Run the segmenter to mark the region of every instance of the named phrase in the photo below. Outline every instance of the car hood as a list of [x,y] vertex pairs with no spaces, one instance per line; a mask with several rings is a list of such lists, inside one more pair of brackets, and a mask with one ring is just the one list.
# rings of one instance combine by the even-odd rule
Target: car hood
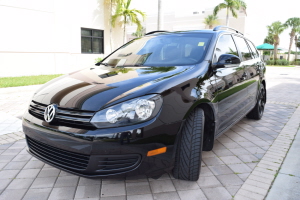
[[44,104],[56,104],[60,107],[84,110],[96,111],[108,106],[122,101],[128,99],[133,98],[155,92],[154,88],[166,81],[182,74],[193,68],[193,66],[152,67],[132,67],[114,68],[103,66],[97,66],[89,68],[83,69],[58,78],[51,81],[42,86],[33,96],[34,101]]

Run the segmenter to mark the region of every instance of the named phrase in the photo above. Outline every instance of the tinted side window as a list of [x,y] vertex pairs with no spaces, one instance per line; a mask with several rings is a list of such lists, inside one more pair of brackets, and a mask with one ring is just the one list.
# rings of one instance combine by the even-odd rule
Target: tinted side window
[[248,39],[247,42],[249,45],[254,57],[256,58],[260,56],[259,55],[255,47],[252,42],[251,43]]
[[238,56],[239,56],[237,50],[236,46],[233,40],[231,35],[222,35],[219,39],[217,44],[216,47],[214,55],[214,59],[213,61],[214,63],[217,62],[220,56],[220,55],[225,54],[232,54]]
[[234,38],[240,51],[241,51],[242,57],[242,61],[244,61],[252,59],[252,56],[250,51],[245,40],[244,39],[240,37],[234,36]]

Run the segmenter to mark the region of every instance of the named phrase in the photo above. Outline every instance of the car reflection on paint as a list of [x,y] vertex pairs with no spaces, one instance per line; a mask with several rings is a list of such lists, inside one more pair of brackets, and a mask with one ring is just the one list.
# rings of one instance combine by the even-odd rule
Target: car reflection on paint
[[209,151],[213,149],[214,140],[245,116],[257,120],[262,117],[266,99],[265,80],[264,76],[265,66],[253,44],[239,32],[230,28],[220,26],[212,30],[169,32],[154,32],[138,39],[132,40],[115,51],[95,66],[83,69],[58,78],[43,85],[34,95],[28,109],[23,116],[23,128],[28,146],[29,153],[48,164],[71,173],[86,177],[124,177],[142,174],[156,178],[167,172],[172,172],[175,178],[185,180],[196,181],[199,177],[202,151]]

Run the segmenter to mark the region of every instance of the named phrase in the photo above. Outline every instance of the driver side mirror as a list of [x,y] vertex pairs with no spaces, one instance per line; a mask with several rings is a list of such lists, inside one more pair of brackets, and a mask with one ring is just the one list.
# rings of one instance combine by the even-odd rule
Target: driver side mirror
[[213,64],[214,68],[221,68],[230,67],[225,65],[233,65],[240,64],[241,62],[240,58],[239,57],[232,54],[223,54],[219,57],[218,62]]

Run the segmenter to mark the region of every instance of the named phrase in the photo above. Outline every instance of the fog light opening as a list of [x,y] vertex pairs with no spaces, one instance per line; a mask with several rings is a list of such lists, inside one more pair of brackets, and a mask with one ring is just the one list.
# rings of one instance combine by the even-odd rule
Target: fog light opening
[[167,149],[167,147],[164,147],[157,149],[149,151],[148,150],[147,156],[149,156],[147,157],[156,155],[160,154],[165,153]]

